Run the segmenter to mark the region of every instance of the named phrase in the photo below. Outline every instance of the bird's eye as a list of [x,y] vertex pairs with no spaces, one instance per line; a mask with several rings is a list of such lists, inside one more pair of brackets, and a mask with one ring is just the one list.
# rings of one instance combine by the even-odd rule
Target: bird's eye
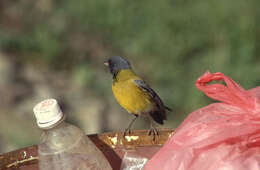
[[107,61],[106,62],[105,60],[104,65],[109,66],[110,64],[109,60]]

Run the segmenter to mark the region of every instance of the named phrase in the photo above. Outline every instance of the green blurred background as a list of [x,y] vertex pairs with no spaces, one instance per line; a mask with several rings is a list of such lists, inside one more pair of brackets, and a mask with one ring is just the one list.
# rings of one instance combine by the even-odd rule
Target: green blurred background
[[[120,55],[129,59],[136,73],[143,77],[155,90],[169,107],[173,108],[173,112],[168,114],[168,120],[163,127],[175,128],[191,112],[212,102],[201,92],[197,90],[194,84],[197,78],[207,70],[214,72],[222,72],[236,81],[246,89],[252,88],[260,84],[260,19],[260,0],[210,0],[148,0],[134,0],[130,1],[116,0],[75,0],[19,0],[0,0],[0,92],[1,96],[0,109],[0,153],[6,152],[38,143],[41,131],[37,128],[32,110],[35,104],[44,99],[52,97],[58,99],[63,109],[68,115],[68,120],[82,128],[87,133],[97,133],[123,130],[132,117],[118,105],[112,95],[111,86],[112,81],[110,73],[103,63],[109,56]],[[149,128],[147,120],[142,118],[136,122],[134,128],[138,129]]]

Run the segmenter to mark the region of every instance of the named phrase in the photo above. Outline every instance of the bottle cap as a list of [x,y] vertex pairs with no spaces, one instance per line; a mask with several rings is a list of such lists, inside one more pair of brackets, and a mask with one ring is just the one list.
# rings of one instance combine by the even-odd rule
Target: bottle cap
[[47,99],[37,104],[33,109],[33,111],[35,115],[37,121],[37,125],[41,128],[46,128],[53,127],[51,126],[58,122],[64,117],[62,112],[57,101],[54,99]]

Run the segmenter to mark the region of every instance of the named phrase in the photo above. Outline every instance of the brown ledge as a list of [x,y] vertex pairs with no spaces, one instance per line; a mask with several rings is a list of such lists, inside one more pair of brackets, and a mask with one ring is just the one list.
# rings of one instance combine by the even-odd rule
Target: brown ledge
[[[114,170],[120,169],[121,162],[123,157],[126,152],[137,153],[137,154],[145,157],[150,158],[156,153],[169,137],[173,134],[173,130],[169,129],[159,129],[159,136],[156,136],[155,140],[153,141],[151,136],[147,136],[148,130],[135,130],[131,132],[131,135],[127,135],[124,139],[121,132],[112,132],[100,134],[88,135],[88,136],[97,146],[104,154],[112,166]],[[0,170],[36,170],[38,169],[37,165],[38,161],[37,150],[37,145],[24,148],[14,151],[0,155]]]

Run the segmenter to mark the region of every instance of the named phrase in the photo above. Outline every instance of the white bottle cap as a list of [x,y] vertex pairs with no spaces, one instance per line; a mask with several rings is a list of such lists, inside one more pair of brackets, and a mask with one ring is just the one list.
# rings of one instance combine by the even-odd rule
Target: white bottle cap
[[33,109],[37,122],[38,126],[41,128],[48,128],[53,126],[51,125],[53,125],[59,121],[64,117],[62,112],[56,100],[54,99],[47,99],[37,104]]

